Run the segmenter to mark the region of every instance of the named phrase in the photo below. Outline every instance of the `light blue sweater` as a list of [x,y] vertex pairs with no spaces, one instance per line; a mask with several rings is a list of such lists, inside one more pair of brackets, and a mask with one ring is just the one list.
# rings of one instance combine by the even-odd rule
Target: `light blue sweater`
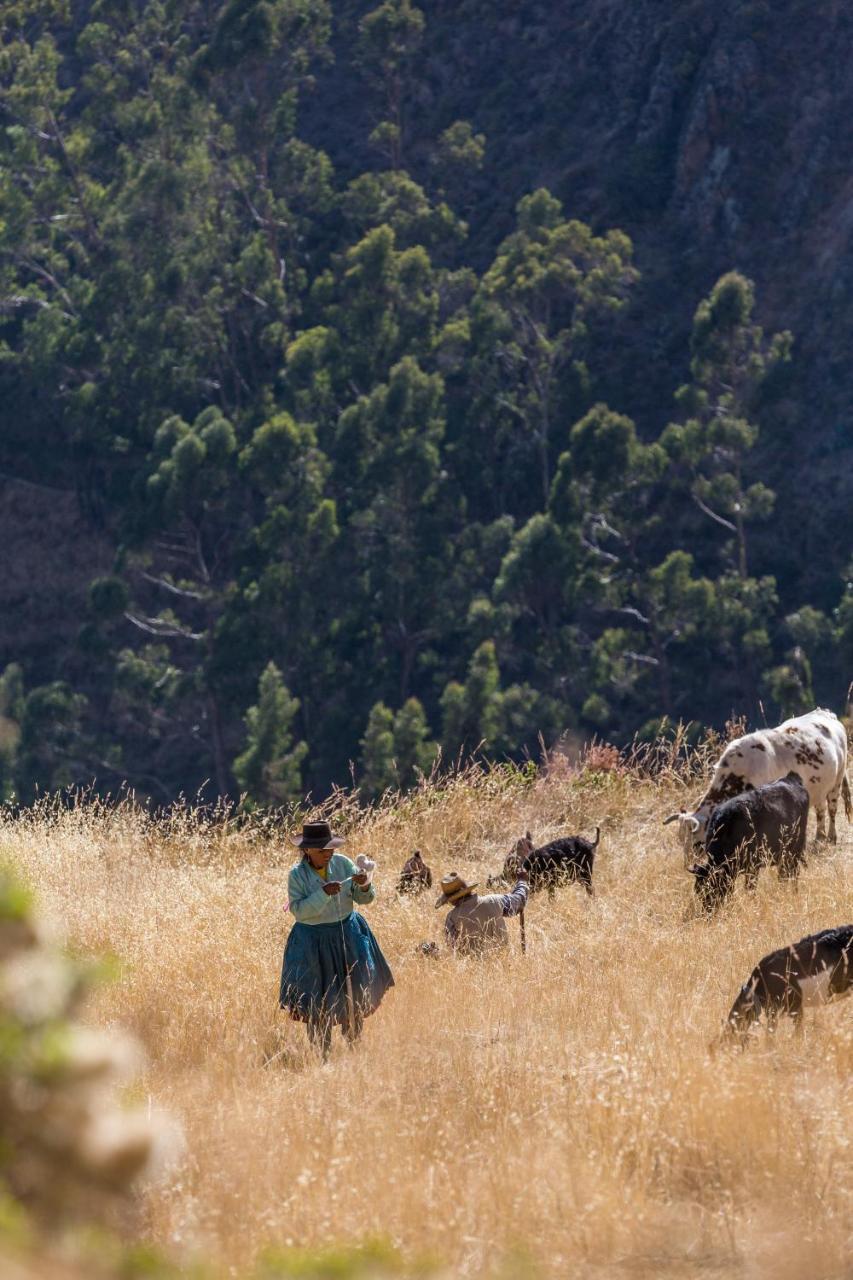
[[[289,907],[298,922],[311,925],[334,923],[349,916],[354,905],[364,905],[375,900],[375,889],[372,883],[365,888],[353,884],[351,877],[358,872],[358,868],[346,855],[334,853],[328,865],[326,881],[317,873],[305,857],[290,870],[288,882]],[[339,895],[325,894],[323,885],[329,881],[341,881],[342,885]]]

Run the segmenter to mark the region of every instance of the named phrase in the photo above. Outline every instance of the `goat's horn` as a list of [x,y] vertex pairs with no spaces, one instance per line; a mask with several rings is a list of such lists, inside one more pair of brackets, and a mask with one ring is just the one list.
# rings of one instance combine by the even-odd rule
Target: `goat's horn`
[[667,825],[672,822],[676,820],[680,817],[680,813],[675,812],[663,820],[663,825]]

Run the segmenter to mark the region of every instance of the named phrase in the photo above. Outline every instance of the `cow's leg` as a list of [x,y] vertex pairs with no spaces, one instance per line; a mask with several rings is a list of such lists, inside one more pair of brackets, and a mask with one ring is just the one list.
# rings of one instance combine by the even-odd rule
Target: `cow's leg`
[[825,825],[825,803],[816,804],[815,812],[816,811],[817,828],[816,833],[816,842],[821,842],[826,840]]
[[829,817],[829,822],[828,839],[830,843],[837,844],[836,821],[836,815],[838,803],[840,797],[841,783],[839,782],[830,792],[827,797],[827,805]]

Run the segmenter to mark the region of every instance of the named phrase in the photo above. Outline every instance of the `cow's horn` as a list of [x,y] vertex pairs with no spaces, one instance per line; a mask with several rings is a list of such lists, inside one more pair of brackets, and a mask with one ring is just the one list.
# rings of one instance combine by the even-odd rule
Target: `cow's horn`
[[681,816],[679,812],[675,812],[663,820],[663,825],[667,825],[672,822],[676,820]]

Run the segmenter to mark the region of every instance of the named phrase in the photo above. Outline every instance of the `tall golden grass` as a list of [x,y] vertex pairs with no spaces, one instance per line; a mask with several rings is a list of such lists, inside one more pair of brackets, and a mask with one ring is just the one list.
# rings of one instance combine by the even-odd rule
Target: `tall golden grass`
[[[741,888],[714,918],[701,917],[666,814],[700,791],[696,768],[646,753],[626,762],[601,747],[581,765],[526,779],[501,770],[473,769],[363,812],[352,803],[341,812],[351,852],[366,851],[378,862],[378,902],[366,910],[398,981],[352,1053],[339,1041],[325,1066],[310,1053],[303,1029],[276,1008],[281,952],[291,921],[285,911],[287,869],[295,861],[284,823],[239,824],[185,809],[154,821],[132,805],[44,809],[0,826],[0,854],[22,869],[78,948],[115,953],[119,974],[87,1011],[92,1023],[130,1027],[146,1044],[151,1063],[139,1091],[183,1122],[187,1154],[165,1179],[142,1190],[137,1232],[174,1253],[206,1255],[242,1271],[266,1244],[312,1246],[385,1237],[410,1256],[437,1254],[455,1277],[499,1274],[501,1260],[521,1254],[545,1277],[668,1276],[843,1277],[853,1266],[853,1001],[811,1012],[800,1034],[786,1026],[740,1053],[710,1051],[737,989],[761,955],[804,934],[853,919],[853,830],[840,818],[840,844],[816,851],[796,888],[765,871],[753,896]],[[590,834],[601,824],[593,901],[577,886],[534,899],[527,911],[528,954],[520,953],[517,921],[509,954],[490,961],[419,957],[416,943],[439,937],[445,913],[433,909],[433,894],[402,901],[393,892],[398,868],[416,845],[437,874],[453,869],[482,882],[527,827],[539,842],[565,832]]]

